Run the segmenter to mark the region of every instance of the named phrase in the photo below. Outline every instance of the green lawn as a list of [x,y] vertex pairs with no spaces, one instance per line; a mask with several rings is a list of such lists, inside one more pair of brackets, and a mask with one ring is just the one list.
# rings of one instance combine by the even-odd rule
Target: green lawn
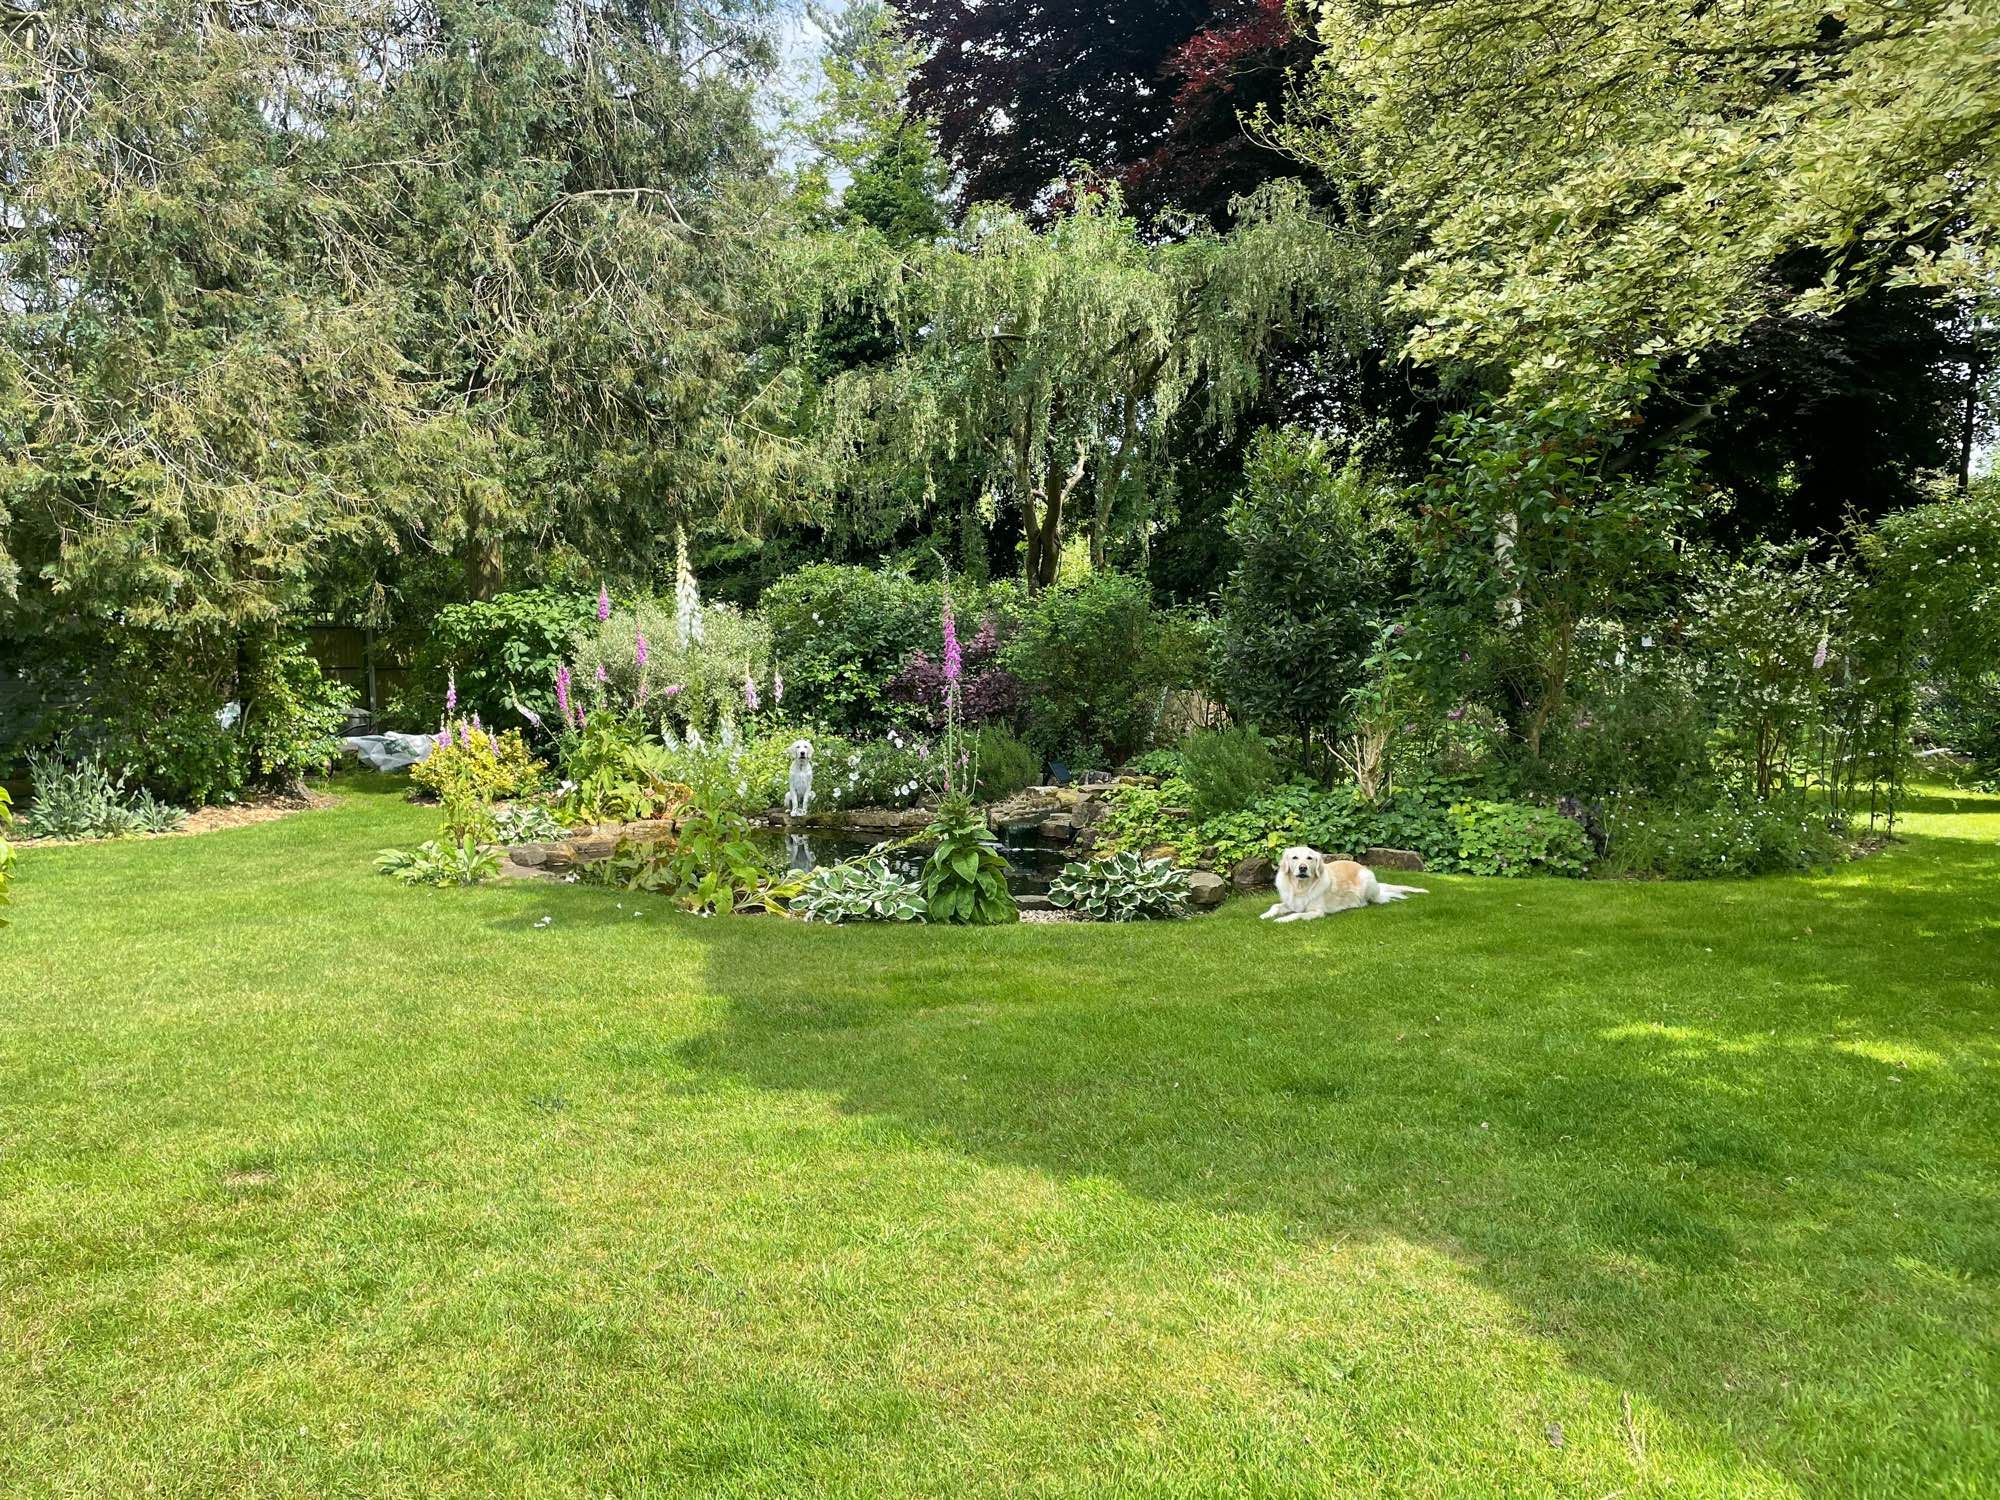
[[369,871],[377,847],[425,837],[433,820],[379,783],[347,783],[337,809],[198,838],[26,852],[0,955],[0,1490],[19,1495],[1714,1495],[1993,1495],[2000,1482],[2000,799],[1925,800],[1904,846],[1824,877],[1680,887],[1427,878],[1431,897],[1309,925],[1258,924],[1256,901],[1178,927],[835,931],[764,919],[698,921],[590,888],[407,891]]

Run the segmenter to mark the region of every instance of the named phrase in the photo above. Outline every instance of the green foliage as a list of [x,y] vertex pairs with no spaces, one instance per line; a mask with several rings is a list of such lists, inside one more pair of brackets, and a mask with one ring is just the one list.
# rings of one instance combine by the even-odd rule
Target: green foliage
[[26,759],[34,793],[22,819],[22,829],[28,837],[67,840],[102,839],[137,833],[176,831],[186,819],[186,811],[162,802],[145,789],[128,795],[124,773],[114,777],[96,757],[87,755],[68,761],[54,751],[31,752]]
[[1197,731],[1184,740],[1180,752],[1184,768],[1182,775],[1190,792],[1187,804],[1198,817],[1209,818],[1240,810],[1270,788],[1278,779],[1278,765],[1263,737],[1253,727],[1235,726],[1227,729]]
[[[0,787],[0,908],[7,906],[11,900],[9,888],[16,857],[7,839],[7,833],[12,821],[10,796],[4,787]],[[4,911],[0,909],[0,926],[7,925],[8,919]]]
[[1066,864],[1051,885],[1048,897],[1055,906],[1095,920],[1118,922],[1182,918],[1189,914],[1189,882],[1187,873],[1168,859],[1145,859],[1136,851],[1121,851],[1099,860]]
[[[577,698],[585,704],[632,714],[656,733],[685,734],[690,728],[713,739],[725,720],[749,719],[742,690],[746,674],[757,684],[763,706],[768,710],[781,706],[771,703],[772,663],[770,629],[761,616],[714,603],[700,608],[701,634],[682,640],[674,601],[649,597],[614,610],[607,622],[592,620],[575,634],[570,650]],[[645,665],[639,666],[638,640],[646,642]],[[794,688],[787,680],[785,698],[794,699]],[[601,667],[607,680],[600,686],[595,678]]]
[[672,840],[641,843],[623,841],[609,859],[584,868],[585,877],[618,889],[669,895],[686,911],[704,915],[724,915],[747,910],[779,911],[801,889],[798,879],[775,877],[763,864],[749,837],[749,826],[739,813],[695,803],[686,810]]
[[892,730],[885,738],[853,742],[834,737],[816,742],[815,805],[830,808],[906,808],[921,805],[937,793],[942,771],[942,747],[932,741]]
[[178,832],[184,827],[188,817],[188,810],[162,800],[148,788],[142,788],[130,798],[129,807],[133,832],[155,834]]
[[1486,414],[1455,418],[1438,443],[1438,467],[1420,491],[1421,517],[1416,534],[1418,633],[1433,693],[1446,700],[1474,694],[1482,682],[1498,687],[1520,755],[1530,764],[1540,756],[1543,737],[1567,703],[1583,634],[1591,622],[1656,613],[1678,561],[1675,544],[1696,512],[1691,454],[1672,454],[1649,476],[1621,467],[1622,434],[1564,408],[1547,407],[1519,420]]
[[790,911],[808,922],[843,923],[884,921],[923,922],[927,909],[922,882],[896,872],[884,858],[871,857],[813,871],[790,904]]
[[493,810],[494,840],[501,845],[510,847],[523,844],[549,842],[561,839],[565,832],[564,827],[542,803],[521,801],[499,807]]
[[[1434,0],[1398,6],[1335,0],[1317,9],[1324,62],[1310,86],[1323,108],[1318,120],[1291,113],[1286,144],[1379,204],[1385,232],[1423,251],[1407,260],[1391,299],[1407,319],[1406,350],[1418,360],[1494,373],[1518,410],[1555,398],[1582,406],[1617,406],[1628,373],[1653,362],[1681,363],[1779,311],[1818,314],[1883,281],[1990,290],[1991,251],[2000,222],[2000,72],[1992,66],[2000,24],[1990,7],[1937,0],[1829,7],[1811,0],[1669,9],[1645,0],[1560,0],[1527,8],[1508,0]],[[1828,271],[1786,282],[1772,268],[1806,259]]]
[[1123,768],[1127,774],[1154,777],[1163,780],[1185,777],[1186,761],[1179,749],[1158,749],[1144,752],[1128,760]]
[[930,243],[944,234],[948,226],[940,205],[950,190],[949,173],[926,132],[916,123],[904,122],[858,167],[842,195],[839,213],[845,222],[872,226],[892,247]]
[[761,602],[771,633],[771,649],[786,678],[786,712],[841,733],[865,735],[914,721],[914,710],[891,699],[884,689],[916,649],[938,647],[940,590],[896,573],[819,563],[786,576],[766,591]]
[[291,637],[269,638],[247,655],[239,690],[243,708],[237,731],[237,754],[248,777],[285,785],[296,784],[308,773],[326,773],[339,756],[339,737],[356,696],[351,689],[324,676],[303,640]]
[[1714,755],[1730,781],[1761,800],[1789,787],[1828,753],[1815,743],[1824,736],[1840,678],[1855,673],[1848,617],[1860,582],[1841,559],[1816,559],[1805,543],[1784,547],[1762,542],[1734,558],[1711,553],[1700,558],[1687,606],[1691,619],[1690,644],[1701,666],[1702,689],[1710,704],[1718,740]]
[[1107,788],[1106,809],[1100,827],[1110,847],[1141,850],[1162,846],[1193,848],[1192,789],[1184,779],[1172,776],[1156,787],[1121,784]]
[[201,804],[232,801],[257,783],[294,784],[308,772],[325,770],[337,753],[337,737],[353,695],[323,675],[300,639],[266,631],[126,630],[41,636],[21,656],[26,680],[45,706],[37,733],[123,769],[131,781],[178,803]]
[[1543,744],[1541,789],[1588,800],[1626,792],[1683,799],[1719,794],[1720,771],[1713,756],[1718,744],[1714,706],[1701,656],[1652,632],[1662,626],[1595,626],[1588,631],[1571,692],[1569,710],[1557,718]]
[[493,732],[461,722],[451,726],[451,742],[437,744],[428,756],[409,769],[413,789],[445,801],[455,796],[471,796],[489,802],[531,795],[546,786],[547,765],[533,756],[520,730]]
[[1578,876],[1585,874],[1594,855],[1586,834],[1576,822],[1548,808],[1512,803],[1472,801],[1454,803],[1450,809],[1455,847],[1451,860],[1439,860],[1435,867],[1470,874],[1496,876],[1532,874]]
[[1259,432],[1245,457],[1244,487],[1226,517],[1227,534],[1238,559],[1221,594],[1221,680],[1225,699],[1238,719],[1290,731],[1302,745],[1332,739],[1341,726],[1349,698],[1360,685],[1380,617],[1390,605],[1396,547],[1385,496],[1353,467],[1335,468],[1327,442],[1295,429]]
[[669,744],[665,763],[674,779],[686,783],[701,803],[747,813],[763,811],[781,805],[789,767],[786,749],[798,732],[780,725],[746,740],[731,733],[707,741],[695,736]]
[[1932,744],[1969,759],[1975,779],[1986,780],[2000,775],[2000,668],[1975,675],[1963,675],[1931,683],[1925,696],[1919,723],[1920,734]]
[[1878,611],[1904,624],[1911,647],[1922,652],[1936,676],[1949,678],[1988,671],[2000,657],[2000,475],[1990,474],[1978,481],[1967,495],[1889,514],[1858,540],[1858,550],[1871,581]]
[[1032,601],[1002,660],[1021,679],[1029,695],[1024,738],[1046,758],[1078,769],[1114,766],[1149,745],[1169,690],[1190,685],[1204,675],[1197,634],[1183,621],[1155,607],[1143,581],[1120,573],[1099,573],[1049,589]]
[[474,886],[496,877],[500,868],[500,857],[496,852],[479,844],[475,838],[469,836],[456,841],[427,841],[411,850],[386,849],[379,852],[374,863],[378,873],[392,876],[403,884],[443,888]]
[[977,774],[977,795],[984,802],[1000,801],[1040,781],[1042,760],[1028,744],[1003,725],[989,723],[981,726],[973,738],[973,753]]
[[509,543],[645,537],[675,514],[740,524],[824,484],[818,448],[797,440],[799,386],[769,359],[784,299],[769,243],[785,225],[751,97],[770,53],[756,5],[729,0],[664,0],[572,10],[555,4],[414,5],[385,36],[379,12],[315,0],[269,15],[171,0],[143,11],[87,0],[6,33],[0,67],[48,86],[0,91],[0,137],[8,141],[8,247],[0,282],[0,589],[32,611],[177,630],[262,626],[300,606],[307,584],[343,566],[391,589],[405,558],[457,552],[475,593],[504,577]]
[[1829,830],[1824,812],[1796,796],[1769,802],[1747,800],[1692,807],[1637,798],[1610,798],[1604,811],[1607,845],[1600,871],[1606,875],[1672,879],[1693,879],[1774,874],[1810,870],[1849,858],[1849,846]]
[[688,788],[676,778],[686,765],[662,745],[648,738],[634,722],[606,710],[590,714],[583,730],[570,732],[562,742],[561,762],[564,781],[559,803],[561,815],[571,823],[592,824],[656,818],[680,807],[688,800]]
[[1104,827],[1113,846],[1125,851],[1167,846],[1227,869],[1250,855],[1272,856],[1290,845],[1306,845],[1333,856],[1354,857],[1373,846],[1410,849],[1422,855],[1428,870],[1487,875],[1582,875],[1588,867],[1592,851],[1581,827],[1551,809],[1526,804],[1444,798],[1426,791],[1398,789],[1370,804],[1351,787],[1327,791],[1296,784],[1279,787],[1239,811],[1193,823],[1181,812],[1191,791],[1184,783],[1170,782],[1160,788],[1121,786],[1112,790]]
[[572,637],[594,621],[595,599],[584,593],[540,587],[445,607],[435,618],[411,672],[409,687],[398,702],[395,715],[410,728],[424,729],[443,717],[448,683],[456,678],[458,712],[479,715],[486,724],[503,725],[518,723],[523,710],[552,724],[557,720],[553,678],[569,652]]
[[796,726],[777,724],[748,737],[678,740],[668,747],[662,764],[669,776],[694,788],[703,801],[747,812],[761,812],[782,805],[789,778],[789,745],[803,734],[815,743],[814,810],[912,807],[926,801],[934,792],[940,764],[931,741],[892,730],[882,738],[854,741],[835,735],[814,735]]
[[448,788],[441,799],[441,815],[440,829],[447,846],[455,847],[469,843],[483,846],[498,843],[497,826],[491,802],[470,787],[461,785]]
[[1018,907],[1006,884],[1007,864],[982,815],[963,796],[945,801],[925,835],[936,844],[923,867],[922,883],[928,918],[939,922],[976,925],[1004,924],[1018,920]]
[[858,488],[899,514],[944,480],[1007,505],[1022,527],[1024,579],[1036,590],[1055,583],[1068,535],[1084,531],[1096,569],[1149,533],[1156,496],[1170,492],[1175,460],[1170,434],[1224,429],[1239,417],[1261,383],[1263,355],[1280,335],[1305,325],[1357,346],[1374,311],[1378,275],[1369,246],[1319,213],[1295,184],[1265,186],[1238,204],[1237,226],[1226,236],[1199,227],[1164,239],[1142,232],[1114,191],[1078,190],[1039,227],[1021,215],[991,204],[975,206],[958,236],[894,252],[878,234],[856,231],[814,243],[793,276],[820,298],[819,321],[847,316],[857,302],[879,308],[892,356],[845,369],[827,383],[826,419],[858,459]]

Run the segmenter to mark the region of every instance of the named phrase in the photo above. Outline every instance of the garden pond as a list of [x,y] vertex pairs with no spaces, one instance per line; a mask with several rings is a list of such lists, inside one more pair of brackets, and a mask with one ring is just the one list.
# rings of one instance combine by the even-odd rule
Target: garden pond
[[[762,827],[752,830],[751,841],[774,870],[787,869],[800,874],[867,856],[883,836],[833,829],[790,830],[780,827]],[[1073,852],[1040,837],[1036,821],[1003,826],[995,832],[1002,852],[1008,863],[1008,888],[1016,895],[1044,895],[1064,864],[1078,857]],[[897,871],[912,876],[919,874],[927,851],[918,846],[889,851],[884,856]]]

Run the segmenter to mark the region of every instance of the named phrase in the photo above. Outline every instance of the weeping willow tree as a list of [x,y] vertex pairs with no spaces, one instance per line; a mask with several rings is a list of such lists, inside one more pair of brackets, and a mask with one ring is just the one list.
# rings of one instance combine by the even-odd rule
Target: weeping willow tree
[[1118,540],[1143,535],[1151,516],[1150,497],[1172,481],[1168,430],[1226,424],[1242,412],[1262,379],[1263,358],[1278,335],[1312,322],[1332,338],[1360,341],[1378,300],[1375,264],[1366,246],[1314,212],[1292,185],[1276,185],[1239,204],[1237,227],[1225,236],[1202,230],[1167,244],[1145,239],[1112,190],[1087,192],[1043,230],[1006,208],[981,206],[953,239],[896,249],[866,229],[820,239],[799,279],[814,288],[822,318],[869,306],[892,337],[885,358],[832,375],[824,393],[824,440],[848,459],[853,491],[908,485],[911,471],[967,473],[994,513],[1010,511],[1022,526],[1024,578],[1036,589],[1054,580],[1066,537],[1086,536],[1093,565],[1102,568]]

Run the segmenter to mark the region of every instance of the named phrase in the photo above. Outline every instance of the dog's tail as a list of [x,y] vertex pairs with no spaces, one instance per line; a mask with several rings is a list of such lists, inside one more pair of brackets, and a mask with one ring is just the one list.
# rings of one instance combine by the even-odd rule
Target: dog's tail
[[1384,904],[1391,901],[1401,901],[1414,894],[1428,894],[1427,888],[1385,884],[1378,884],[1376,888],[1376,904]]

